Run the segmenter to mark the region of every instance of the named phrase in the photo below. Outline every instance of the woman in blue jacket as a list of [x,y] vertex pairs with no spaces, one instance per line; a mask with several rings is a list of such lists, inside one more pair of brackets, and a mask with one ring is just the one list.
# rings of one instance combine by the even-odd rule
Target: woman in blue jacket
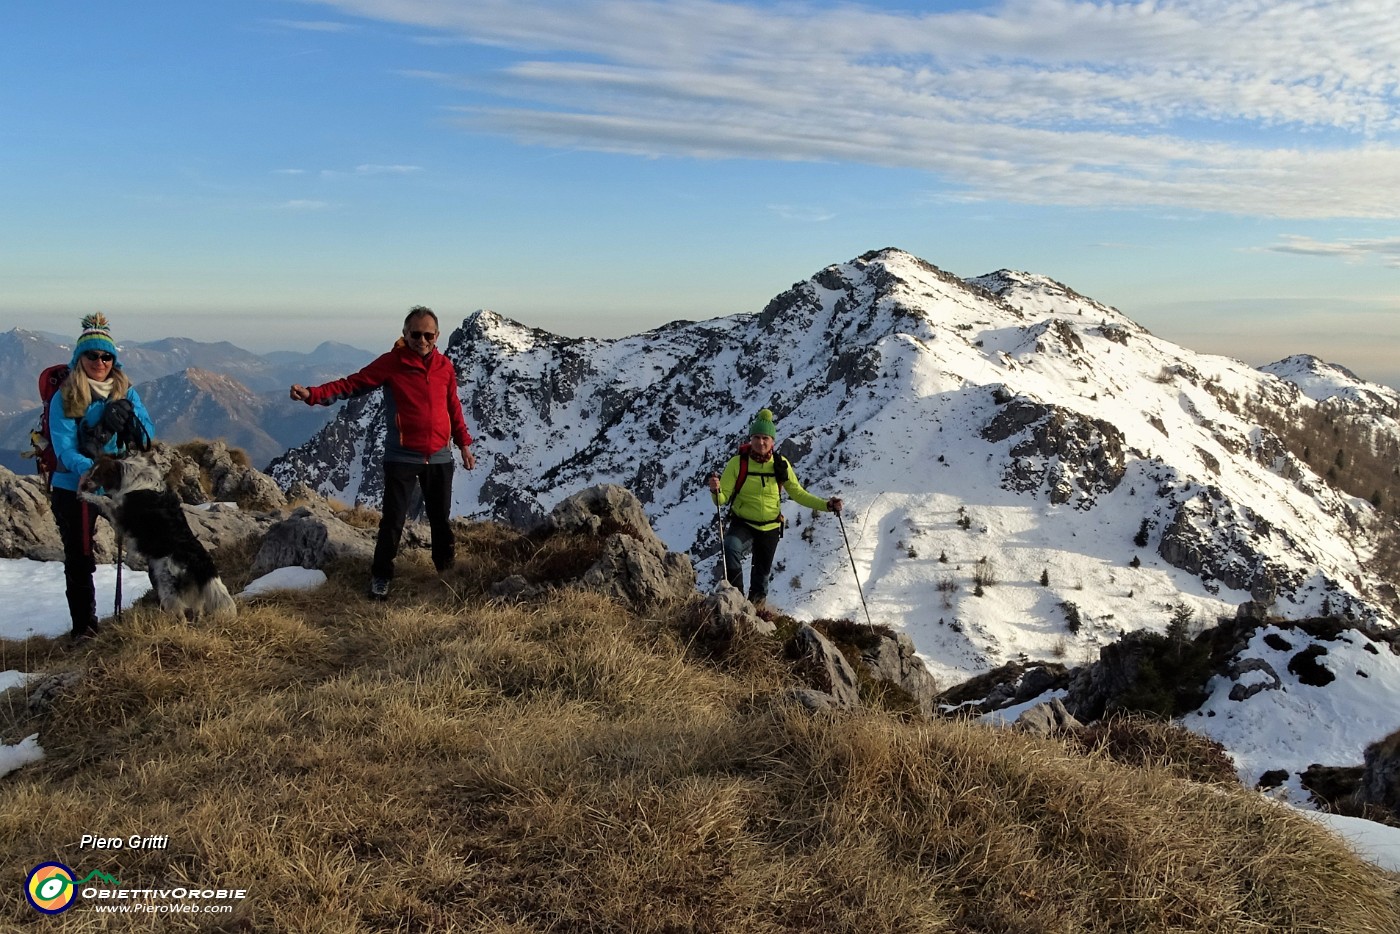
[[76,642],[99,632],[93,576],[96,568],[93,547],[97,509],[78,497],[79,482],[100,454],[120,454],[129,449],[147,447],[155,432],[150,417],[121,365],[106,317],[97,313],[82,318],[83,331],[76,342],[69,375],[50,400],[49,429],[57,466],[52,481],[51,508],[59,530],[64,552],[66,596],[72,622],[72,637]]

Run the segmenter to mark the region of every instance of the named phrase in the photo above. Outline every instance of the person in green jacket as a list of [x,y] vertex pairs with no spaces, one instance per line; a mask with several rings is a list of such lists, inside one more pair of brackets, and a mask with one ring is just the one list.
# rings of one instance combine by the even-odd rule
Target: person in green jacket
[[840,513],[844,504],[838,496],[823,500],[803,489],[788,459],[775,452],[776,427],[772,412],[766,408],[760,410],[750,426],[750,443],[727,463],[721,475],[711,474],[707,483],[716,505],[730,504],[729,520],[722,538],[727,581],[743,591],[743,561],[752,551],[753,559],[747,598],[758,607],[766,602],[769,578],[778,543],[782,535],[784,523],[781,513],[781,492],[785,491],[792,500],[813,510]]

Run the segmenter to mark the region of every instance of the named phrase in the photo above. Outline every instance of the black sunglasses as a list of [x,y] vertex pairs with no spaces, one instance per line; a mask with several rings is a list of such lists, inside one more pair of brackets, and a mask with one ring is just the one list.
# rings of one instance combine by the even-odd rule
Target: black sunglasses
[[414,339],[432,341],[436,340],[438,336],[438,332],[431,332],[411,330],[407,332],[410,337]]
[[94,351],[87,351],[82,355],[88,360],[94,362],[110,363],[115,359],[114,355],[109,353]]

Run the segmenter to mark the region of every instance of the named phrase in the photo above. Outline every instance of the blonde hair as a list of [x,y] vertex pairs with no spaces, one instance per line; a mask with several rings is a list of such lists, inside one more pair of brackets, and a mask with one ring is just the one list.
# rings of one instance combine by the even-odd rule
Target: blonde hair
[[[94,398],[88,379],[80,364],[71,369],[68,376],[61,385],[59,390],[65,417],[74,419],[83,417]],[[121,369],[113,367],[109,378],[112,384],[112,388],[107,398],[111,401],[125,397],[131,385],[130,380]]]

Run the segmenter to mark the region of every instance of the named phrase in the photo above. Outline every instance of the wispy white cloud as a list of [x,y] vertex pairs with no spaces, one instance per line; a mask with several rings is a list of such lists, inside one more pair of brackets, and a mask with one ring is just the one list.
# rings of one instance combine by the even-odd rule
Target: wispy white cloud
[[310,21],[302,20],[270,19],[264,21],[271,25],[286,29],[315,32],[330,33],[337,33],[353,31],[358,28],[355,24],[343,22],[318,20]]
[[292,199],[283,202],[276,206],[280,209],[299,212],[311,212],[324,210],[330,207],[329,202],[319,200],[307,199]]
[[769,204],[768,209],[782,219],[805,223],[822,223],[835,219],[838,214],[815,207],[778,204]]
[[393,164],[389,165],[375,164],[361,164],[350,170],[323,169],[320,173],[321,177],[328,179],[386,175],[398,175],[403,176],[415,174],[424,171],[422,167],[414,165]]
[[1387,266],[1400,268],[1400,238],[1362,239],[1346,239],[1330,242],[1324,242],[1302,236],[1283,236],[1280,242],[1266,248],[1272,252],[1340,258],[1352,262],[1363,262],[1378,258]]
[[411,25],[437,36],[515,50],[516,61],[489,79],[423,75],[509,104],[465,103],[457,118],[464,126],[546,146],[665,156],[858,162],[930,171],[971,198],[1089,206],[1157,206],[1277,217],[1398,217],[1400,208],[1400,21],[1387,0],[1007,0],[974,10],[916,14],[848,4],[727,2],[696,0],[317,0],[346,14]]
[[298,168],[284,168],[273,170],[272,174],[281,175],[298,176],[306,174],[306,170]]
[[394,164],[389,165],[377,164],[361,164],[355,168],[353,174],[360,175],[404,175],[415,174],[423,171],[422,167],[414,165]]

